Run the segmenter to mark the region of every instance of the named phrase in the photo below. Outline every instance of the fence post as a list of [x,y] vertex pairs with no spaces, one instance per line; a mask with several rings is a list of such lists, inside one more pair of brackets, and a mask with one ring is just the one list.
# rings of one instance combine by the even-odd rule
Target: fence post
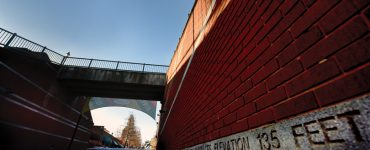
[[144,72],[145,66],[145,62],[143,65],[142,72]]
[[[66,59],[70,56],[70,52],[67,52],[66,56],[63,56],[63,58],[60,64],[60,67],[58,72],[57,77],[59,77],[62,70],[65,66],[64,65],[66,61]],[[46,47],[43,48],[46,49]]]
[[42,52],[42,53],[46,50],[46,46],[44,46]]
[[9,38],[9,42],[8,40],[4,47],[9,47],[9,46],[13,40],[17,35],[16,33],[13,33],[10,39]]
[[88,67],[89,69],[92,63],[92,60],[94,59],[90,59],[90,62]]
[[[61,66],[63,66],[66,61],[66,59],[70,56],[70,52],[67,52],[65,57],[64,55],[61,63]],[[46,48],[45,46],[44,48]]]
[[60,64],[60,67],[58,71],[57,77],[59,77],[61,72],[64,67],[64,64],[66,60],[68,57],[69,56],[63,56],[63,58]]
[[63,58],[61,62],[61,66],[63,66],[68,56],[63,56]]
[[114,70],[118,70],[119,62],[118,60],[117,62],[116,69]]

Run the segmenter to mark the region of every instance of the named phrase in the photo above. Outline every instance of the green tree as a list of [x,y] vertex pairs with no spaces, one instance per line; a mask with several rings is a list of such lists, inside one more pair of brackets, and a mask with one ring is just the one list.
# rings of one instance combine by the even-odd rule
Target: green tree
[[127,124],[126,125],[122,131],[121,136],[122,143],[125,147],[136,148],[141,147],[141,135],[140,130],[136,127],[135,123],[135,119],[133,115],[131,114],[127,120]]

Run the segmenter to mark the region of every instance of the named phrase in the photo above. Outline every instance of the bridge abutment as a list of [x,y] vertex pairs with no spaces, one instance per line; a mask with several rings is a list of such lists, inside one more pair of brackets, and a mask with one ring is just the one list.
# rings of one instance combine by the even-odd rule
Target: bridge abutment
[[[33,57],[40,55],[35,53],[20,51],[9,48],[0,48],[0,70],[1,74],[0,81],[0,85],[4,92],[0,93],[0,121],[1,129],[7,132],[2,132],[2,136],[7,140],[0,145],[13,149],[55,149],[66,150],[71,143],[72,149],[86,149],[88,145],[87,141],[90,137],[89,129],[93,125],[91,116],[89,112],[83,114],[79,122],[78,119],[87,100],[87,97],[76,96],[71,93],[58,82],[57,75],[58,67],[52,64],[48,61],[39,57]],[[78,122],[78,130],[74,131]]]

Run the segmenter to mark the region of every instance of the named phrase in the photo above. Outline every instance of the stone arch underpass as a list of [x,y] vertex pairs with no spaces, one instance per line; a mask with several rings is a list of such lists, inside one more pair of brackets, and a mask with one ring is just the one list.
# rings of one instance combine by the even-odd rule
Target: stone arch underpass
[[134,109],[142,112],[149,116],[154,120],[155,120],[156,116],[157,101],[139,100],[127,99],[113,98],[93,97],[92,97],[88,103],[88,110],[91,110],[108,107],[122,107]]

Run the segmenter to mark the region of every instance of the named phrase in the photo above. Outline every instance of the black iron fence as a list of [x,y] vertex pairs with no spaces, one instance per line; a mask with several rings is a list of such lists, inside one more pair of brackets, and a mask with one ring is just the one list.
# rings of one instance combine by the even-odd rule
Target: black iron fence
[[0,47],[11,47],[26,48],[31,51],[36,52],[42,52],[47,54],[49,58],[52,63],[64,66],[75,67],[93,68],[98,69],[121,70],[133,71],[142,72],[147,72],[166,73],[168,66],[162,65],[149,64],[141,63],[126,62],[118,61],[105,60],[93,59],[83,58],[71,57],[65,56],[61,54],[49,49],[46,47],[31,41],[16,34],[8,31],[4,29],[0,28]]
[[166,73],[168,66],[162,65],[149,64],[141,63],[124,62],[120,61],[103,60],[73,57],[66,57],[66,59],[61,63],[65,66],[74,66],[90,68],[98,68],[114,70],[125,70],[129,71],[146,72],[151,72]]

